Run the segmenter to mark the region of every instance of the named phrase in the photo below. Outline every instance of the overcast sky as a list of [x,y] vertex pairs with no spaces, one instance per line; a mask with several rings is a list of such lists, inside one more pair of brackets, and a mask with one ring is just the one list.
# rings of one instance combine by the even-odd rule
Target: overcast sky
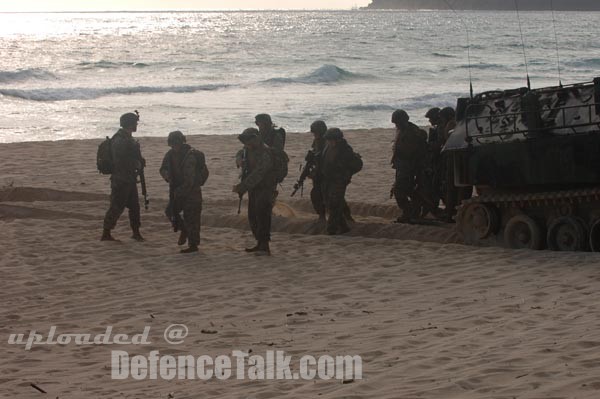
[[105,10],[151,10],[174,9],[200,10],[243,9],[349,9],[355,6],[364,6],[370,3],[370,0],[216,0],[92,0],[19,0],[15,1],[5,0],[0,0],[0,12],[13,11],[82,11]]

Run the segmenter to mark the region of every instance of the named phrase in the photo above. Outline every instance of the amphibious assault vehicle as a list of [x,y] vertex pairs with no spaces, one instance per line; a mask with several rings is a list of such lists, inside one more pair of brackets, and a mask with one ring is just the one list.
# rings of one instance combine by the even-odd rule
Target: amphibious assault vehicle
[[443,149],[453,161],[455,187],[474,187],[476,194],[462,203],[457,215],[457,227],[467,243],[476,244],[491,240],[498,241],[510,248],[548,249],[565,251],[600,250],[600,78],[596,78],[593,82],[536,89],[521,88],[512,90],[487,92],[468,98],[459,99],[457,106],[457,126]]

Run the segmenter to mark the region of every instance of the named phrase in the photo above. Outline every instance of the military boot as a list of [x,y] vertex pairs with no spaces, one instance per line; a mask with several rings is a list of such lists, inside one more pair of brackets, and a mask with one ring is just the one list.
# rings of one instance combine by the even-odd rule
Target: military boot
[[259,242],[257,251],[255,252],[257,256],[270,256],[271,254],[270,250],[269,241],[262,241],[260,242]]
[[186,244],[187,240],[187,235],[185,231],[186,230],[181,230],[180,235],[178,241],[178,245],[181,246]]
[[100,240],[103,241],[118,241],[111,235],[111,231],[107,229],[104,229]]
[[248,248],[245,249],[245,252],[251,253],[259,251],[260,245],[258,242],[257,243],[254,247]]
[[187,249],[181,250],[180,253],[185,254],[198,252],[199,250],[198,246],[196,245],[190,245]]
[[141,234],[139,228],[140,227],[135,227],[132,229],[133,233],[131,238],[139,242],[144,242],[145,240]]

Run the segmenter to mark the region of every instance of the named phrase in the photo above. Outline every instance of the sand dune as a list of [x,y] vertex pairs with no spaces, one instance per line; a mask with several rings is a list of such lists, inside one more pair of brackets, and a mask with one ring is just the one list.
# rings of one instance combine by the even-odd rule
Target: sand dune
[[[149,166],[150,209],[142,213],[145,244],[131,241],[125,216],[114,233],[120,243],[99,243],[101,220],[107,206],[108,181],[94,171],[95,141],[0,145],[0,263],[2,273],[0,323],[2,357],[0,361],[0,397],[23,398],[311,398],[438,398],[442,399],[517,398],[599,398],[599,348],[600,256],[588,253],[568,254],[460,246],[452,229],[444,226],[400,226],[389,223],[396,216],[394,203],[387,199],[393,171],[388,168],[387,145],[393,135],[388,131],[357,131],[348,134],[350,142],[366,159],[365,170],[353,180],[348,196],[357,222],[349,236],[331,237],[321,234],[307,197],[289,199],[294,172],[282,187],[274,221],[273,257],[267,258],[248,256],[242,249],[252,242],[243,213],[237,216],[237,199],[229,191],[238,176],[231,164],[238,144],[233,136],[191,136],[191,144],[205,151],[212,173],[205,191],[201,253],[187,257],[177,253],[176,238],[163,214],[168,194],[156,171],[166,147],[163,139],[141,139]],[[156,349],[165,354],[222,355],[237,349],[259,353],[278,348],[292,355],[357,354],[364,358],[364,379],[343,385],[340,381],[159,381],[111,380],[110,350],[125,350],[142,355]],[[29,351],[6,342],[11,333],[46,332],[53,326],[66,333],[103,332],[108,325],[127,333],[139,333],[150,325],[150,346],[38,346]],[[181,346],[168,345],[161,336],[166,326],[179,322],[189,326],[189,335]],[[299,164],[310,139],[306,134],[287,137],[292,163]],[[32,383],[46,391],[46,396],[32,387]]]

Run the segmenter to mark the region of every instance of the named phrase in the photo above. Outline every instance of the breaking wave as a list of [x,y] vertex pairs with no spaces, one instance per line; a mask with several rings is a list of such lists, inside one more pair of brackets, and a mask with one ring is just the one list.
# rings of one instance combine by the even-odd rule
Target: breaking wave
[[367,78],[368,76],[350,72],[335,65],[326,64],[306,75],[293,78],[275,78],[264,81],[263,83],[276,84],[331,84],[341,82]]
[[[450,106],[455,107],[458,97],[465,97],[467,93],[451,92],[444,93],[439,93],[422,95],[409,98],[402,100],[396,104],[360,104],[347,106],[343,108],[344,110],[366,112],[386,111],[390,112],[399,109],[403,109],[407,111],[411,111],[423,109],[431,107],[443,107]],[[419,115],[415,115],[416,118],[421,116]]]
[[26,81],[32,79],[45,80],[52,79],[56,79],[56,76],[50,72],[43,69],[37,68],[31,69],[21,69],[14,71],[0,71],[0,83],[10,83]]
[[384,104],[360,104],[358,105],[353,105],[345,107],[344,109],[352,111],[364,111],[368,112],[373,111],[392,111],[396,109],[396,107],[390,105]]
[[193,86],[174,86],[164,87],[142,86],[130,87],[108,88],[63,88],[41,89],[22,90],[10,89],[0,89],[0,95],[34,101],[56,101],[79,100],[88,100],[113,95],[129,95],[147,93],[191,93],[201,91],[212,91],[228,87],[228,85],[197,85]]
[[101,60],[96,62],[81,62],[76,65],[82,69],[108,69],[115,68],[128,67],[143,68],[151,65],[139,62],[114,62]]

